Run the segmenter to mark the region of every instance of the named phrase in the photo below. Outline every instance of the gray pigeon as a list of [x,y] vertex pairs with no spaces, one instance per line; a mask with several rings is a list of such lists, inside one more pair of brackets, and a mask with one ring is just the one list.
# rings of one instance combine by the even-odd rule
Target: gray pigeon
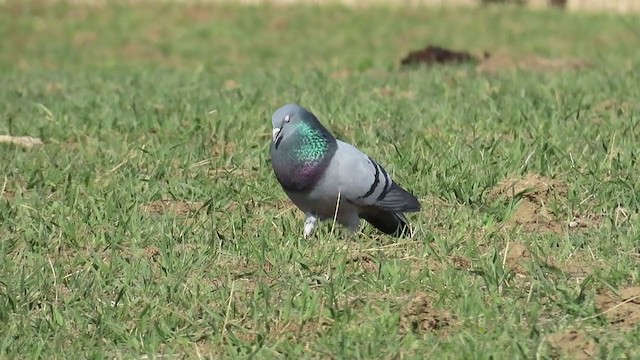
[[270,151],[272,166],[279,182],[290,199],[306,216],[303,234],[305,238],[311,234],[318,220],[333,219],[355,233],[362,218],[384,233],[395,236],[411,236],[409,225],[403,212],[416,212],[420,210],[420,203],[416,198],[394,182],[382,166],[350,144],[337,140],[320,122],[311,112],[296,104],[288,104],[275,111],[272,117],[273,135]]

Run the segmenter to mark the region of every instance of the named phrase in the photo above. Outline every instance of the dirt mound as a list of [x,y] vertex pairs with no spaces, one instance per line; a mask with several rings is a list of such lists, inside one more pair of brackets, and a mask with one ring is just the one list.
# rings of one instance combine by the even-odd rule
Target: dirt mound
[[429,45],[422,49],[409,52],[400,62],[400,66],[423,65],[432,66],[437,64],[444,65],[452,65],[467,63],[477,64],[476,71],[480,73],[495,74],[504,71],[520,70],[541,73],[548,72],[571,71],[579,70],[592,67],[591,63],[583,59],[563,58],[548,58],[537,55],[526,55],[514,56],[501,53],[494,55],[485,52],[480,56],[474,56],[470,52],[447,49],[436,45]]
[[518,274],[523,274],[527,273],[525,265],[528,262],[532,260],[532,255],[528,248],[524,244],[516,243],[512,243],[506,250],[506,254],[507,255],[503,254],[505,261],[506,265]]
[[597,295],[595,301],[597,307],[607,319],[611,325],[619,328],[623,330],[631,330],[640,324],[640,287],[631,287],[620,290],[619,296],[610,291],[603,293]]
[[530,274],[527,265],[531,262],[536,261],[539,266],[548,269],[556,269],[560,271],[567,277],[574,279],[583,279],[590,274],[601,265],[600,263],[587,254],[582,252],[573,253],[569,259],[560,259],[552,255],[547,255],[542,257],[534,255],[528,246],[522,243],[514,242],[508,245],[505,249],[501,254],[504,260],[506,266],[520,276]]
[[520,200],[514,213],[507,222],[507,226],[518,227],[527,232],[542,232],[561,233],[568,225],[554,218],[549,212],[547,208],[550,201],[557,197],[566,198],[567,194],[567,186],[559,181],[541,176],[536,174],[530,174],[522,178],[512,178],[506,179],[497,184],[487,195],[488,201],[495,201],[501,199],[505,201],[512,201],[519,198]]
[[175,200],[158,200],[150,203],[144,204],[140,207],[143,212],[154,214],[163,214],[167,212],[172,212],[179,216],[185,215],[198,210],[204,205],[200,202],[183,201]]
[[426,332],[442,331],[450,326],[454,319],[450,313],[444,310],[435,308],[429,296],[425,294],[416,294],[410,302],[402,309],[399,326],[400,326],[400,333],[405,334],[411,332],[421,333]]
[[597,354],[598,349],[595,340],[583,332],[575,330],[570,330],[568,331],[549,335],[546,339],[552,350],[554,358],[563,355],[568,358],[572,359],[581,360],[593,359]]
[[423,64],[427,65],[442,64],[457,64],[473,62],[473,63],[478,62],[471,54],[465,51],[460,51],[450,50],[439,46],[429,45],[422,49],[410,52],[406,57],[401,60],[401,66],[405,66]]

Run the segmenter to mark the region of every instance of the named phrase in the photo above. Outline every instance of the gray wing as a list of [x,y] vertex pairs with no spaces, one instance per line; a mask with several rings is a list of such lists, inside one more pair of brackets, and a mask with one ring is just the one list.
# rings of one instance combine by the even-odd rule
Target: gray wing
[[338,140],[338,148],[329,169],[329,176],[328,181],[337,181],[342,197],[354,204],[361,207],[372,207],[391,212],[412,212],[420,210],[420,204],[416,198],[394,182],[391,177],[382,166],[350,144]]

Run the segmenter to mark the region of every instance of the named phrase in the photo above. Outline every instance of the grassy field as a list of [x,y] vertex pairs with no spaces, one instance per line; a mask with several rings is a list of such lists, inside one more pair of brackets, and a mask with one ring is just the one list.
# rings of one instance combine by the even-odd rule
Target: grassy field
[[[45,145],[28,148],[0,143],[0,358],[137,358],[150,357],[367,358],[510,359],[517,358],[640,358],[640,57],[640,18],[525,11],[509,8],[455,10],[410,8],[254,7],[178,5],[84,6],[46,5],[42,2],[8,2],[0,8],[0,135],[41,137]],[[418,195],[425,210],[410,216],[416,236],[399,240],[380,235],[367,226],[354,236],[325,222],[311,239],[301,239],[303,218],[286,198],[272,172],[268,157],[272,112],[282,104],[296,101],[312,109],[333,132],[380,161],[399,183]],[[499,56],[492,64],[402,68],[397,64],[406,53],[429,43]]]

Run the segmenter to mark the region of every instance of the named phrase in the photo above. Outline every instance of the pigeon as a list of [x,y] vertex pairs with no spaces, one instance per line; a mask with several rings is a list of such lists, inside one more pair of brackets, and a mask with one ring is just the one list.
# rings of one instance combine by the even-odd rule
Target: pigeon
[[287,104],[275,111],[272,117],[272,140],[270,148],[271,163],[276,177],[288,197],[306,216],[303,233],[305,239],[314,231],[318,220],[334,220],[352,232],[356,232],[362,218],[382,232],[396,237],[411,236],[411,230],[404,213],[420,211],[421,207],[416,197],[394,182],[382,166],[352,145],[336,139],[320,122],[314,114],[297,104]]

